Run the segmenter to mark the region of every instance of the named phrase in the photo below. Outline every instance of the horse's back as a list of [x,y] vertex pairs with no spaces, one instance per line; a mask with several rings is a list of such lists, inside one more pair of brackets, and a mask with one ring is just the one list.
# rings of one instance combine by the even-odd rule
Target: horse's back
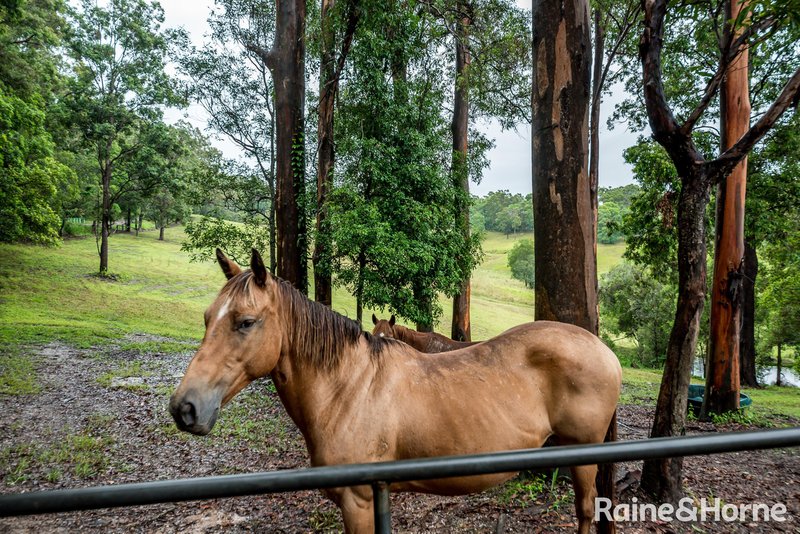
[[[515,428],[525,434],[540,434],[580,427],[595,426],[598,420],[605,420],[604,426],[595,430],[603,435],[614,410],[620,392],[621,370],[615,355],[596,336],[580,328],[560,323],[540,321],[519,326],[477,345],[431,356],[409,349],[393,361],[396,389],[392,396],[395,403],[407,405],[408,424],[421,425],[429,430],[438,424],[458,434],[458,440],[465,440],[468,432],[476,432],[489,442],[488,435],[503,436],[498,427]],[[453,424],[452,421],[470,421],[469,425]],[[517,438],[514,430],[506,435],[512,440]],[[493,443],[494,450],[505,444]]]

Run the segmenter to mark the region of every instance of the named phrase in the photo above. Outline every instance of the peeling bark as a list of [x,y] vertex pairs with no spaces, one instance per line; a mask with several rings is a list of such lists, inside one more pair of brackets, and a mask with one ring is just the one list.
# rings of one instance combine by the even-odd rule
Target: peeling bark
[[533,123],[533,198],[534,218],[536,319],[553,320],[575,324],[595,333],[598,327],[595,245],[595,224],[592,209],[591,186],[588,174],[588,137],[591,51],[588,7],[585,2],[552,2],[541,0],[533,3],[533,39],[536,62],[532,95]]
[[[744,157],[727,178],[718,185],[714,274],[711,298],[711,320],[708,362],[706,374],[706,391],[700,418],[707,419],[712,414],[734,411],[739,408],[740,376],[740,343],[742,300],[742,285],[744,257],[744,216],[748,159]],[[723,151],[731,147],[749,128],[751,106],[749,98],[748,59],[748,47],[744,43],[740,52],[729,66],[722,81],[720,94],[722,142]],[[726,20],[735,20],[746,6],[734,0],[729,0],[726,4]],[[726,23],[725,32],[726,40],[731,41],[741,34]]]
[[[559,321],[580,326],[593,333],[598,334],[597,268],[596,263],[596,222],[593,208],[596,204],[596,197],[588,171],[590,85],[592,53],[588,1],[534,0],[532,7],[532,27],[534,67],[532,93],[532,151],[535,266],[535,319]],[[600,465],[596,482],[599,496],[614,499],[614,464]],[[614,522],[600,520],[597,532],[612,533],[616,531]],[[607,439],[616,439],[616,414],[609,427]]]

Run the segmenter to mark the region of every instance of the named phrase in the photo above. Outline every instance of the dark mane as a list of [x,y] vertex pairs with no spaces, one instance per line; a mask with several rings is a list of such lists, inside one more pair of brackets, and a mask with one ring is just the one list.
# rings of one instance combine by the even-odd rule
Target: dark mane
[[[335,369],[338,365],[345,349],[356,345],[361,337],[367,341],[371,358],[380,357],[387,345],[398,342],[392,339],[373,336],[369,332],[364,332],[357,322],[334,311],[324,305],[309,299],[287,282],[275,276],[271,276],[276,291],[280,298],[289,328],[289,340],[295,357],[303,358],[311,365],[329,370]],[[253,278],[251,270],[246,270],[230,279],[222,291],[234,298],[239,297],[252,300]]]

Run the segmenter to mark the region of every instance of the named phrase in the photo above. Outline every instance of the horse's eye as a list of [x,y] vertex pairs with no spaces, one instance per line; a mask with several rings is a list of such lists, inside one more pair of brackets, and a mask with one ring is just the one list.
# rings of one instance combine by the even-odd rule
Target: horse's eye
[[240,321],[236,328],[241,331],[242,331],[250,329],[256,322],[255,320],[251,319],[246,319],[241,321]]

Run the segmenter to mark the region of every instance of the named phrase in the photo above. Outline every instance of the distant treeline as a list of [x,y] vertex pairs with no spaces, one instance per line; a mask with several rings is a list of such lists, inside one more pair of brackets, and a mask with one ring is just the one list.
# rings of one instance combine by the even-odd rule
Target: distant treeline
[[[508,190],[492,191],[484,197],[473,197],[473,203],[470,213],[470,220],[472,228],[479,231],[496,231],[508,235],[516,233],[533,231],[532,195],[511,194]],[[598,242],[606,244],[617,243],[623,239],[622,226],[624,215],[629,212],[632,197],[642,190],[635,183],[623,186],[610,188],[600,188],[598,192]]]

